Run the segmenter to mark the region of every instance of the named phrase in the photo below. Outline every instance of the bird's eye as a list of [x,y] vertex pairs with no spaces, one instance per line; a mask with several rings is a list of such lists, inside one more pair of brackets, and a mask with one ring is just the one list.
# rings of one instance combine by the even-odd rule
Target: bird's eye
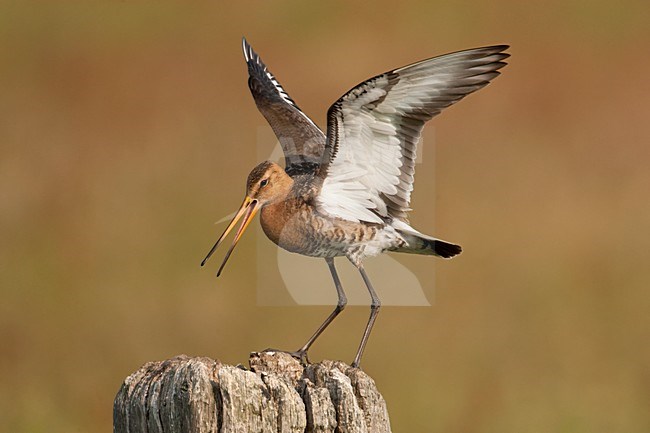
[[268,183],[268,179],[263,179],[262,181],[261,179],[260,185],[261,187],[265,187]]

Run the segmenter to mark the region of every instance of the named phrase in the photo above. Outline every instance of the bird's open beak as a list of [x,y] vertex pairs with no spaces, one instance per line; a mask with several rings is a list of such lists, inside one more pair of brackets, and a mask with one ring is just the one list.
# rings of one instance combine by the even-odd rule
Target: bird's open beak
[[217,277],[220,275],[226,263],[239,240],[253,218],[259,209],[259,202],[247,196],[241,206],[237,213],[223,233],[208,253],[204,260],[200,263],[202,267],[236,224],[241,217],[244,216],[242,223],[236,233],[234,240],[223,261],[217,273]]

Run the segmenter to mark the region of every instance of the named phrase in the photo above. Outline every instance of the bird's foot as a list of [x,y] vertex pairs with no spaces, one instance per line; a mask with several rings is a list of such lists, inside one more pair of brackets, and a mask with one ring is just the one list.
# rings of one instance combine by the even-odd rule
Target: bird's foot
[[285,353],[300,361],[301,365],[305,366],[305,367],[311,364],[308,358],[306,350],[288,351],[271,348],[267,348],[262,352],[276,352]]
[[307,366],[311,364],[308,358],[306,350],[300,350],[292,352],[288,352],[291,356],[299,360],[300,362],[303,366]]

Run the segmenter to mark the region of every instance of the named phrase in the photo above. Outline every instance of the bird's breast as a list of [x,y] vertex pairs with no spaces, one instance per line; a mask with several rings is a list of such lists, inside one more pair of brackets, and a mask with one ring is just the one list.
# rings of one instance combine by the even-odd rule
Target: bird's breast
[[282,202],[271,204],[264,207],[261,212],[260,219],[261,225],[266,236],[273,242],[279,246],[289,251],[309,255],[310,247],[312,240],[309,235],[309,213],[305,206],[300,206],[292,201],[287,200]]
[[264,232],[269,239],[276,244],[278,244],[287,221],[289,217],[279,204],[271,204],[262,208],[260,215],[260,222]]

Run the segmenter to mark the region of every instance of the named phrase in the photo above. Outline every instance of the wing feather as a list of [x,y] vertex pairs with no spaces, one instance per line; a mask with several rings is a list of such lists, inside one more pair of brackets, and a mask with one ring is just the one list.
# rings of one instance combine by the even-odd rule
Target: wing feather
[[353,221],[381,222],[393,218],[406,222],[414,179],[417,146],[424,124],[447,107],[485,86],[498,75],[510,54],[504,53],[508,46],[500,45],[462,51],[429,59],[373,77],[350,90],[331,106],[328,112],[328,136],[319,172],[323,182],[317,202],[322,210],[332,215]]
[[263,114],[277,137],[283,149],[287,166],[306,162],[317,163],[321,162],[326,140],[325,135],[311,119],[305,114],[300,109],[263,62],[260,57],[247,42],[244,37],[242,44],[245,59],[248,67],[249,77],[248,84],[259,111]]

